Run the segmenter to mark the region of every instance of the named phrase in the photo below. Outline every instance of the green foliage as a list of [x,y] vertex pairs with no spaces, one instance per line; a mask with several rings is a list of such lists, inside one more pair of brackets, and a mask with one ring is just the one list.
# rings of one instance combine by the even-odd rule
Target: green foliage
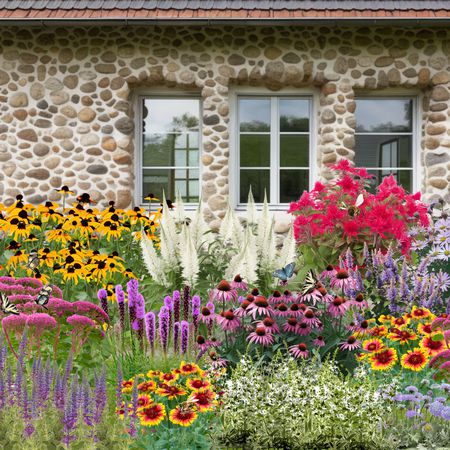
[[223,432],[219,434],[218,439],[222,445],[234,448],[256,449],[283,448],[311,450],[318,449],[379,449],[394,448],[386,438],[383,427],[383,416],[388,411],[375,386],[369,379],[357,380],[344,377],[339,373],[335,363],[327,361],[322,364],[315,361],[299,365],[293,360],[283,360],[277,356],[269,365],[261,366],[256,365],[246,358],[242,359],[226,385],[226,394],[222,417],[223,421]]

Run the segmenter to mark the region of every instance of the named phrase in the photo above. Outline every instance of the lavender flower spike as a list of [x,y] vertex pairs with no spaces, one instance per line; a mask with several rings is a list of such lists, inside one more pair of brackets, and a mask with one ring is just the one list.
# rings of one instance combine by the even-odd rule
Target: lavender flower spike
[[176,291],[174,291],[172,296],[173,300],[173,308],[174,322],[179,322],[180,318],[180,293],[177,289]]
[[187,321],[189,318],[190,297],[190,286],[186,285],[183,290],[183,319]]
[[165,354],[167,352],[167,348],[169,336],[169,312],[165,306],[161,307],[158,319],[159,319],[159,336],[162,348]]
[[152,312],[148,312],[145,316],[145,321],[146,333],[147,339],[150,345],[152,353],[154,352],[155,336],[155,314]]
[[116,285],[115,290],[117,300],[118,304],[119,312],[120,328],[122,333],[124,332],[125,326],[125,305],[124,303],[125,299],[125,295],[123,289],[121,285]]
[[177,353],[179,349],[179,340],[180,328],[180,324],[179,322],[175,322],[174,324],[173,333],[173,343],[174,353]]

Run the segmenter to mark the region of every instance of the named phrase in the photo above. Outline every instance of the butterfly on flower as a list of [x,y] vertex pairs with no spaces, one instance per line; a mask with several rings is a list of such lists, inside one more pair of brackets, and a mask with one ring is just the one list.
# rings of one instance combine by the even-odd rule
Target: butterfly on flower
[[27,268],[28,268],[34,271],[35,270],[36,270],[39,265],[39,258],[37,250],[31,250],[29,255],[28,257]]
[[348,212],[349,216],[354,217],[360,214],[361,210],[360,212],[359,206],[360,206],[364,203],[364,199],[363,194],[359,194],[355,201],[354,205],[346,205],[343,201],[341,204],[340,209],[346,209]]
[[35,303],[40,306],[44,307],[45,309],[49,309],[45,306],[48,302],[53,289],[51,285],[46,285],[42,287],[42,288],[35,298]]
[[282,283],[287,283],[288,280],[293,276],[295,267],[295,262],[292,262],[283,268],[277,270],[273,272],[272,276],[280,279]]
[[9,299],[4,293],[0,293],[0,310],[5,314],[10,314],[19,315],[19,311],[16,306],[15,304],[11,303]]
[[301,291],[302,295],[306,295],[318,288],[319,282],[312,269],[307,274],[304,281]]

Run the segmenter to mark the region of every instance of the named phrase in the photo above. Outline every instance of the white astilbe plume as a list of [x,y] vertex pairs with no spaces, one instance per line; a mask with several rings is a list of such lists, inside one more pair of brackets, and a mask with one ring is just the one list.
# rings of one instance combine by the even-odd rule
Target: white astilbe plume
[[210,232],[211,230],[209,226],[206,223],[203,216],[203,207],[204,205],[202,200],[200,200],[198,207],[195,213],[189,226],[190,227],[191,235],[194,244],[197,250],[200,250],[202,248],[206,248],[210,242],[214,239],[213,233]]
[[276,239],[274,229],[274,225],[273,221],[267,233],[265,238],[258,242],[259,258],[260,267],[265,271],[270,271],[276,268],[277,258],[276,243]]
[[167,267],[175,267],[178,263],[178,249],[179,235],[177,235],[176,243],[171,239],[169,238],[165,228],[160,227],[160,247],[161,257]]
[[182,275],[184,282],[194,288],[198,279],[199,269],[199,263],[197,250],[193,242],[190,230],[190,226],[183,225],[180,235],[179,248],[180,262],[182,270]]
[[227,211],[222,221],[219,231],[219,235],[222,236],[225,242],[232,242],[235,246],[240,248],[242,244],[243,240],[243,228],[239,220],[230,204],[228,203]]
[[258,246],[262,246],[264,242],[268,237],[270,233],[270,229],[272,225],[273,219],[270,214],[267,199],[266,192],[264,198],[263,209],[262,207],[261,217],[259,218],[257,230],[258,242]]
[[293,233],[293,227],[291,226],[287,235],[284,240],[283,245],[278,258],[277,264],[278,268],[284,267],[292,262],[294,262],[296,258],[296,244],[295,239]]
[[178,235],[175,221],[167,205],[165,195],[163,192],[162,213],[160,223],[161,230],[165,230],[164,231],[168,239],[172,240],[173,245],[177,246],[178,240]]
[[258,259],[256,242],[256,238],[251,231],[249,227],[245,231],[243,242],[240,252],[231,259],[225,274],[225,279],[233,279],[235,275],[239,274],[247,283],[254,284],[257,280],[257,263]]
[[251,188],[250,186],[248,197],[248,199],[246,213],[247,226],[253,225],[257,223],[257,212],[255,203]]
[[177,190],[177,194],[175,200],[175,218],[174,218],[176,223],[184,223],[186,218],[185,210],[183,201],[179,190]]
[[167,287],[171,286],[166,277],[166,268],[164,263],[160,257],[157,254],[154,248],[152,241],[147,237],[146,233],[142,229],[142,237],[140,243],[144,263],[150,275],[157,283]]

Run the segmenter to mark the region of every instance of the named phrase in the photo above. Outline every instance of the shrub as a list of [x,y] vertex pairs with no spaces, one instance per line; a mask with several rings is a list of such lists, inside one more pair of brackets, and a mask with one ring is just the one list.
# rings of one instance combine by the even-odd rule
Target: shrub
[[243,358],[227,382],[222,415],[224,431],[219,438],[224,444],[233,447],[256,449],[266,448],[315,449],[337,448],[342,449],[363,449],[393,448],[384,440],[383,417],[389,409],[369,379],[353,380],[342,376],[334,363],[329,361],[320,366],[313,363],[297,365],[295,361],[275,358],[271,363],[263,367],[253,364],[248,358]]

